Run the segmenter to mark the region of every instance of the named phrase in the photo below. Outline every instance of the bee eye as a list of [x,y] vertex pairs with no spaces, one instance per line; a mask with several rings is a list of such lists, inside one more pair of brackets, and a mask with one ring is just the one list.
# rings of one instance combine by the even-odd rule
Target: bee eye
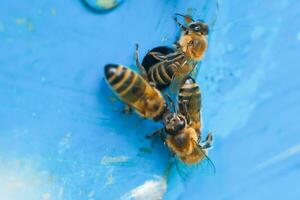
[[198,26],[197,26],[193,29],[196,31],[200,31],[200,27]]
[[195,24],[191,24],[190,27],[190,29],[195,30],[196,27],[199,27]]
[[154,110],[158,110],[159,109],[159,105],[158,104],[154,104],[153,107]]
[[207,35],[208,33],[208,25],[205,23],[201,21],[197,22],[196,22],[190,25],[189,28],[193,31],[202,33],[203,35]]

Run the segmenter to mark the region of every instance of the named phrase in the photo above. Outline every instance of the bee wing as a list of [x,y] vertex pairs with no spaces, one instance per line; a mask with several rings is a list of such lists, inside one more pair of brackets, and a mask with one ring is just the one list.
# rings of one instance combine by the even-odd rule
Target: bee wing
[[[177,70],[175,74],[172,78],[173,80],[170,87],[171,92],[175,93],[178,92],[180,87],[182,86],[183,82],[187,77],[192,75],[196,71],[197,65],[195,64],[191,64],[186,61],[180,66],[182,67],[177,68]],[[194,77],[193,75],[192,77]]]
[[201,118],[201,106],[202,108],[201,102],[202,104],[201,99],[201,93],[198,94],[194,93],[186,103],[188,110],[193,111],[194,111],[199,109],[200,111],[198,115],[191,115],[191,120],[195,122],[200,122]]
[[172,79],[172,81],[170,85],[170,89],[171,93],[172,93],[176,94],[179,90],[180,86],[181,86],[184,80],[186,75],[182,73],[177,73],[176,76],[175,75]]
[[198,149],[199,153],[203,154],[203,158],[200,162],[196,164],[188,165],[183,162],[177,157],[175,158],[174,162],[177,170],[179,174],[183,180],[186,180],[194,173],[205,175],[213,175],[216,173],[216,169],[214,164],[208,156],[207,156],[205,151],[199,146]]
[[202,122],[201,121],[201,92],[199,86],[194,79],[190,76],[189,76],[184,80],[186,81],[182,84],[177,96],[179,111],[180,109],[180,113],[187,117],[188,121],[188,123],[191,123],[193,128],[195,128],[199,133],[200,131]]
[[205,174],[210,175],[214,175],[216,173],[216,169],[214,164],[210,158],[208,157],[206,152],[201,148],[203,147],[198,146],[198,151],[199,151],[203,154],[204,158],[200,163],[195,166],[200,170],[198,171],[200,171],[204,173]]

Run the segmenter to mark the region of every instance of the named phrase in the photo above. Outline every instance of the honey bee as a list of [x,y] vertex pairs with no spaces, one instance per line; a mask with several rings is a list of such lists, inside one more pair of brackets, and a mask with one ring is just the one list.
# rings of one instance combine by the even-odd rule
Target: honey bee
[[[159,90],[152,86],[137,73],[130,69],[124,66],[120,65],[110,64],[105,65],[105,76],[107,81],[111,88],[122,101],[129,106],[135,109],[136,112],[142,117],[151,119],[155,121],[161,121],[163,124],[163,128],[160,129],[151,134],[146,136],[146,137],[150,138],[158,134],[160,134],[163,140],[162,130],[168,134],[172,135],[183,129],[186,125],[185,117],[177,112],[171,111],[171,110],[167,102]],[[174,107],[174,104],[170,97],[167,93],[166,95],[169,101]]]
[[208,45],[206,36],[208,35],[209,31],[208,25],[204,22],[199,20],[200,21],[197,21],[193,20],[191,16],[187,15],[182,15],[177,13],[176,15],[179,16],[184,17],[185,21],[188,25],[187,27],[180,23],[177,19],[177,17],[173,17],[175,21],[182,31],[181,35],[179,39],[175,44],[175,46],[183,52],[186,56],[190,63],[191,62],[199,62],[203,57]]
[[[167,146],[175,156],[179,158],[182,162],[189,165],[193,164],[197,164],[205,161],[210,167],[214,169],[214,165],[207,156],[207,151],[212,145],[212,135],[208,134],[204,142],[205,143],[201,143],[201,97],[200,90],[198,85],[193,78],[187,77],[180,89],[178,94],[177,101],[178,112],[171,99],[169,101],[173,104],[176,115],[181,119],[181,127],[174,131],[164,130],[160,130],[160,134],[164,135],[162,138]],[[165,126],[169,125],[173,126],[173,124],[168,118],[164,118],[166,119]],[[172,117],[171,120],[175,120]]]
[[190,126],[195,129],[198,134],[199,138],[201,135],[201,127],[202,123],[201,116],[201,108],[202,104],[201,99],[201,92],[199,86],[192,77],[188,76],[180,88],[178,94],[177,98],[179,110],[180,113],[186,116],[187,120],[190,122]]
[[199,163],[205,159],[207,159],[206,145],[207,146],[209,146],[212,140],[211,135],[207,138],[204,145],[199,144],[199,139],[198,134],[195,129],[190,126],[191,125],[186,125],[183,129],[179,130],[175,135],[167,135],[166,140],[166,144],[171,151],[183,162],[186,164],[195,164]]
[[178,41],[175,43],[174,48],[163,46],[156,47],[149,51],[143,59],[142,63],[139,62],[138,53],[138,45],[136,48],[136,64],[140,70],[143,77],[160,90],[164,89],[172,84],[171,90],[175,91],[181,83],[184,78],[193,71],[199,61],[202,59],[207,48],[207,41],[206,37],[208,33],[208,25],[201,21],[195,21],[189,16],[187,15],[175,14],[184,17],[186,22],[188,23],[188,27],[186,27],[179,22],[176,17],[174,19],[182,31],[182,33]]
[[149,118],[155,120],[161,119],[163,114],[168,108],[165,100],[161,93],[156,88],[152,86],[137,73],[130,69],[122,65],[110,64],[105,65],[105,76],[107,81],[111,88],[122,101],[130,107],[134,108],[137,113],[141,116],[145,118]]
[[[212,140],[212,136],[210,133],[202,145],[199,140],[200,140],[199,135],[196,130],[191,126],[183,115],[177,114],[173,114],[180,118],[176,121],[172,118],[173,122],[169,122],[167,118],[165,123],[165,129],[161,129],[153,133],[152,135],[148,136],[148,138],[151,138],[158,134],[160,135],[166,145],[176,157],[178,157],[183,163],[191,165],[192,164],[197,164],[204,160],[211,162],[207,155],[207,149],[211,147]],[[168,125],[171,127],[176,127],[176,129],[167,129]],[[179,122],[181,126],[177,126]],[[210,166],[213,166],[212,162]]]
[[203,159],[207,158],[206,154],[207,154],[206,150],[211,147],[212,139],[212,135],[208,134],[204,144],[200,144],[201,138],[201,94],[200,89],[198,85],[193,78],[188,76],[180,88],[177,97],[179,113],[185,116],[187,126],[176,134],[175,136],[171,136],[167,138],[167,144],[172,151],[174,151],[179,157],[182,162],[189,164],[200,163]]
[[[136,50],[136,63],[143,77],[147,80],[153,85],[160,90],[162,90],[166,88],[176,81],[180,80],[188,74],[194,69],[194,65],[190,65],[184,53],[179,50],[178,51],[173,48],[170,48],[165,46],[161,46],[154,48],[147,53],[143,59],[142,63],[139,62],[138,49],[138,44]],[[176,86],[179,84],[174,84]]]
[[[155,121],[161,121],[164,127],[147,136],[149,139],[159,134],[167,146],[181,161],[187,164],[195,164],[205,160],[210,160],[206,155],[206,149],[211,146],[212,138],[210,134],[207,138],[204,145],[199,143],[199,134],[195,128],[196,126],[191,123],[193,118],[189,116],[193,112],[186,112],[188,107],[186,105],[184,110],[179,112],[174,103],[169,95],[166,95],[173,109],[171,109],[161,92],[151,85],[141,76],[132,70],[122,65],[108,64],[105,67],[105,76],[108,83],[112,89],[123,102],[136,110],[139,115],[143,117],[152,119]],[[189,99],[183,104],[188,105],[194,100]]]
[[[168,67],[168,64],[171,64],[166,61],[162,63],[161,63],[159,59],[157,59],[151,55],[151,52],[158,52],[165,56],[166,55],[170,54],[175,52],[174,49],[164,46],[160,46],[154,48],[147,53],[143,59],[140,69],[145,69],[145,71],[144,75],[152,85],[153,85],[157,86],[155,87],[161,90],[166,88],[170,84],[172,80],[175,75],[175,71],[173,67]],[[136,50],[137,54],[136,58],[138,59],[138,45]],[[139,61],[137,61],[137,65],[140,66]]]

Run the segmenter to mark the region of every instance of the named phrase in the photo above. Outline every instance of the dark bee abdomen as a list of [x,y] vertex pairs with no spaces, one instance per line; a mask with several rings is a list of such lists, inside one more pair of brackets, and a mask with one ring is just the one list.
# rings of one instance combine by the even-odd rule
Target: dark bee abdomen
[[147,72],[148,73],[148,77],[150,81],[155,83],[157,88],[159,89],[163,89],[169,86],[171,82],[174,75],[174,73],[173,66],[171,66],[158,60],[151,55],[150,56],[150,52],[158,52],[164,55],[167,55],[175,52],[175,50],[171,48],[165,46],[161,46],[159,47],[154,48],[149,52],[147,53],[142,62],[142,64]]
[[158,46],[160,47],[156,47],[150,50],[143,59],[142,64],[146,71],[148,72],[151,67],[160,62],[160,61],[155,58],[151,55],[148,53],[153,52],[158,52],[163,54],[164,55],[171,54],[169,53],[174,53],[175,51],[175,50],[166,46]]
[[111,86],[115,93],[126,103],[130,105],[134,104],[144,93],[146,85],[144,83],[141,77],[131,70],[120,65],[109,64],[105,66],[105,75],[108,82]]
[[183,85],[181,87],[179,91],[178,98],[179,111],[184,115],[185,113],[185,103],[187,107],[187,111],[191,119],[192,123],[197,124],[196,126],[198,127],[195,127],[201,129],[201,118],[200,114],[201,108],[201,96],[200,89],[198,85],[193,78],[189,77],[185,80],[185,81]]
[[152,67],[148,72],[148,76],[149,80],[150,81],[155,83],[157,88],[159,89],[163,89],[167,87],[171,84],[173,77],[175,74],[174,66],[171,66],[175,64],[168,65],[163,63],[158,63]]

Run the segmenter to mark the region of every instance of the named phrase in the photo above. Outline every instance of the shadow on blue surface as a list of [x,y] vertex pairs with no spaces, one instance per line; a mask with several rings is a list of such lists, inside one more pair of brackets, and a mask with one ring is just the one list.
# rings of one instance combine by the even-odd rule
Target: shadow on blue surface
[[216,139],[210,155],[218,170],[215,176],[206,176],[196,171],[185,182],[180,178],[175,168],[171,170],[164,199],[297,199],[300,195],[298,188],[300,142],[298,117],[300,96],[298,89],[300,81],[298,64],[300,47],[299,12],[300,5],[294,1],[257,1],[225,0],[220,2],[199,0],[180,1],[176,0],[126,1],[119,7],[104,14],[97,14],[84,7],[80,1],[37,1],[13,0],[2,4],[0,8],[0,192],[1,199],[111,199],[129,198],[138,186],[145,184],[164,189],[165,185],[154,181],[163,175],[169,159],[168,151],[157,141],[152,149],[150,142],[144,139],[144,135],[153,132],[160,124],[141,119],[135,115],[128,116],[121,114],[122,104],[111,99],[112,94],[104,83],[102,66],[111,61],[134,67],[134,44],[139,42],[142,55],[155,46],[172,44],[178,31],[172,19],[174,13],[193,12],[195,18],[203,18],[211,24],[217,19],[209,38],[209,49],[200,67],[198,81],[202,88],[204,132],[213,131]]

